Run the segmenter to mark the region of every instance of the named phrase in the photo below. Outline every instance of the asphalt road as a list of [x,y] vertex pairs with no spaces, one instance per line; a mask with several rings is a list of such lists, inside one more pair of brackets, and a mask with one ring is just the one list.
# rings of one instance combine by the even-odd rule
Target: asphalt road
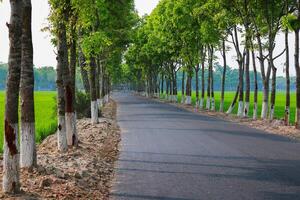
[[219,199],[232,200],[263,199],[300,200],[300,143],[286,138],[266,133],[240,125],[201,115],[191,113],[173,106],[156,102],[152,100],[123,93],[117,93],[112,96],[118,103],[118,121],[122,131],[121,154],[117,166],[117,174],[111,195],[111,199],[126,200],[183,200],[210,199],[215,200]]

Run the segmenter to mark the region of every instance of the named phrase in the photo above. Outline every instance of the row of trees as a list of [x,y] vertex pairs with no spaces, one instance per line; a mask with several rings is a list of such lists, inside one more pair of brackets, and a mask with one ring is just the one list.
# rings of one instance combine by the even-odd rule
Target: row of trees
[[[156,94],[162,92],[165,87],[172,100],[176,100],[178,88],[177,82],[178,70],[182,71],[182,81],[181,85],[183,100],[186,104],[191,104],[192,83],[192,77],[196,75],[196,106],[202,109],[215,110],[214,89],[214,63],[217,51],[222,54],[223,73],[221,83],[221,98],[220,111],[224,112],[224,103],[227,63],[227,54],[229,46],[233,47],[236,54],[236,60],[239,72],[238,83],[236,87],[236,94],[227,113],[231,113],[235,106],[238,105],[238,117],[248,117],[250,102],[250,68],[253,67],[254,79],[254,105],[253,118],[257,119],[258,75],[261,76],[263,87],[263,97],[261,119],[274,119],[276,91],[277,67],[273,64],[276,59],[285,54],[286,58],[285,68],[286,74],[286,99],[285,122],[289,124],[290,107],[289,40],[290,32],[294,32],[296,38],[295,43],[295,58],[297,101],[297,112],[296,127],[300,129],[300,77],[299,54],[300,0],[294,0],[162,0],[152,14],[143,18],[136,29],[136,36],[134,42],[127,51],[126,58],[131,74],[137,78],[133,81],[139,89],[145,88],[149,94]],[[279,55],[275,55],[274,50],[276,46],[276,37],[281,31],[285,32],[286,46]],[[199,88],[199,79],[201,73],[201,88]],[[257,62],[261,73],[257,73]],[[206,91],[206,107],[204,100]],[[209,72],[205,78],[205,71]]]
[[[91,113],[92,123],[97,123],[102,104],[108,101],[111,83],[122,63],[122,56],[130,40],[130,33],[137,20],[137,15],[134,9],[133,0],[123,1],[95,0],[49,0],[51,11],[49,17],[49,27],[45,27],[45,31],[50,31],[53,37],[52,41],[57,50],[57,65],[56,69],[58,128],[57,126],[58,149],[61,153],[67,151],[68,146],[78,146],[78,140],[76,125],[76,110],[75,105],[76,83],[76,67],[79,66],[85,90],[91,101]],[[37,165],[35,138],[34,93],[34,82],[33,53],[31,27],[31,0],[10,0],[11,10],[11,16],[10,21],[7,25],[9,29],[10,49],[8,67],[8,74],[6,90],[4,156],[3,192],[11,193],[18,192],[20,188],[19,175],[19,168],[31,168]],[[21,121],[20,132],[20,154],[18,143],[18,120],[19,94],[20,92]]]

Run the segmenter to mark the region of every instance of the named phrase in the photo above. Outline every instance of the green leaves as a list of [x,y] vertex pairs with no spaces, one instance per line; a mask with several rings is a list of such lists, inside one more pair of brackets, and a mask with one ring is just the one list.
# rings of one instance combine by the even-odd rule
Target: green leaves
[[300,28],[300,22],[297,17],[298,16],[296,16],[293,14],[288,14],[288,15],[283,17],[282,20],[282,25],[286,28],[287,28],[292,31],[299,30]]
[[91,56],[96,56],[102,53],[105,49],[112,45],[112,44],[111,40],[107,37],[105,33],[101,31],[97,31],[99,32],[94,32],[90,33],[90,35],[85,37],[81,39],[81,46],[84,54],[89,60]]

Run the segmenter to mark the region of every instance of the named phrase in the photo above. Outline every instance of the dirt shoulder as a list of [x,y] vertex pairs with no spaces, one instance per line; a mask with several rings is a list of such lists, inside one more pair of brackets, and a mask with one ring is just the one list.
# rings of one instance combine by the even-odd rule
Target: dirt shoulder
[[[89,119],[80,119],[77,123],[79,140],[79,144],[78,148],[74,148],[63,154],[57,152],[57,144],[56,135],[50,136],[46,139],[38,147],[38,167],[29,172],[26,170],[21,171],[21,185],[22,193],[17,196],[6,196],[0,192],[0,198],[11,199],[100,199],[105,200],[109,198],[109,192],[114,174],[114,165],[119,153],[118,147],[120,140],[120,132],[116,122],[116,103],[111,100],[103,109],[104,118],[100,118],[100,123],[96,125],[92,125]],[[0,177],[2,186],[2,166],[0,166]]]
[[279,135],[288,137],[292,139],[300,140],[300,130],[298,130],[293,126],[285,126],[283,121],[281,120],[277,120],[277,119],[272,121],[268,120],[254,120],[251,118],[240,118],[235,115],[218,112],[214,112],[203,110],[199,110],[197,111],[193,106],[169,102],[171,101],[156,99],[154,100],[164,103],[168,103],[168,104],[182,108],[188,111],[217,118],[228,121],[233,122],[240,124],[245,125],[249,127],[265,131],[267,133]]

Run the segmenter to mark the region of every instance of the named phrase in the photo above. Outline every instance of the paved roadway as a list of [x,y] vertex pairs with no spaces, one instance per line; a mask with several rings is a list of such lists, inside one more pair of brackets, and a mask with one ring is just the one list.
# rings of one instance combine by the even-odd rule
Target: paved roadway
[[209,117],[188,112],[173,106],[156,102],[152,100],[123,93],[117,93],[112,97],[118,102],[118,121],[122,131],[121,154],[117,166],[117,173],[110,199],[125,200],[194,200],[198,199],[217,200],[277,199],[284,200],[300,200],[300,143],[278,136],[264,133],[260,131],[236,124]]

